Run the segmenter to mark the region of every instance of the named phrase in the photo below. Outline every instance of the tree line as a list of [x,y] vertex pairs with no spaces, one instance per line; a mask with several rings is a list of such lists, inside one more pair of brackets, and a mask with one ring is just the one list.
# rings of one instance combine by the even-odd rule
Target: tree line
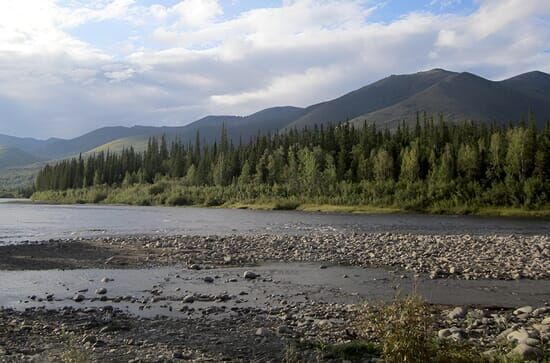
[[441,117],[437,120],[425,116],[421,122],[417,117],[416,125],[410,126],[403,122],[395,130],[379,129],[373,124],[366,124],[360,129],[346,123],[258,136],[245,143],[230,140],[224,125],[217,143],[205,144],[197,133],[194,142],[184,143],[176,139],[168,142],[165,137],[150,138],[145,152],[136,152],[131,146],[119,153],[99,152],[85,157],[81,156],[44,167],[37,176],[35,186],[37,191],[58,191],[104,186],[125,188],[135,185],[153,184],[162,180],[176,181],[182,187],[225,187],[238,193],[249,190],[260,190],[256,194],[246,193],[247,197],[262,197],[258,193],[276,197],[318,200],[329,198],[332,203],[341,204],[363,203],[403,205],[414,209],[437,204],[443,205],[479,204],[486,205],[540,207],[547,205],[550,200],[550,122],[540,130],[532,118],[517,125],[503,125],[468,122],[458,124],[448,123]]

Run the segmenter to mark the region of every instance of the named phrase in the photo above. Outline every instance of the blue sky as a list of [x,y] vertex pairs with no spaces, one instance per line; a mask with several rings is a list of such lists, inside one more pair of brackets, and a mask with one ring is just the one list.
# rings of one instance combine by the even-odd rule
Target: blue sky
[[36,137],[73,137],[98,127],[114,125],[182,125],[209,114],[228,114],[245,115],[263,108],[280,105],[305,106],[335,97],[391,74],[410,73],[437,67],[458,71],[468,71],[496,80],[532,70],[550,71],[550,1],[541,0],[142,0],[20,0],[0,3],[0,106],[3,116],[0,126],[0,133]]

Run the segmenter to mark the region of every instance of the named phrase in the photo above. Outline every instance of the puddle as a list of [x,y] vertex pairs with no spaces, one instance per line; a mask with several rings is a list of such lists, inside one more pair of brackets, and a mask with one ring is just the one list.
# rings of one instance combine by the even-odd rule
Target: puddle
[[[0,306],[21,309],[36,307],[55,309],[66,306],[95,307],[108,305],[139,316],[148,317],[163,316],[181,318],[207,314],[211,317],[237,313],[243,308],[273,309],[294,302],[359,303],[366,300],[377,301],[389,301],[399,292],[410,293],[414,288],[429,302],[439,304],[515,307],[525,305],[541,306],[550,301],[550,284],[546,281],[523,280],[519,281],[479,280],[475,281],[453,280],[432,280],[428,278],[413,279],[412,274],[399,272],[395,273],[384,269],[366,269],[355,267],[331,266],[320,270],[320,264],[308,263],[270,263],[250,268],[224,268],[196,271],[178,267],[130,270],[94,269],[75,270],[17,271],[0,271]],[[261,275],[256,280],[246,280],[242,277],[245,270],[251,270]],[[102,287],[107,289],[107,301],[101,301],[95,290]],[[197,300],[213,300],[182,303],[183,297],[193,294]],[[86,299],[78,304],[71,299],[80,292]],[[115,280],[105,283],[100,281],[104,276]],[[211,277],[215,280],[211,284],[204,281],[204,277]],[[46,301],[46,295],[54,295],[53,301]]]

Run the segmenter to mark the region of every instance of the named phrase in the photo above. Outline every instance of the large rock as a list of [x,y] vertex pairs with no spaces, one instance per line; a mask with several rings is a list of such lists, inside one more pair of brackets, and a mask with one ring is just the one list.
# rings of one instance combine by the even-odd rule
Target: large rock
[[533,312],[533,307],[529,306],[525,306],[520,308],[519,308],[514,311],[514,313],[515,315],[530,314]]
[[531,338],[529,334],[526,330],[522,329],[511,332],[507,336],[507,340],[513,342],[515,342],[519,344],[524,343],[527,339]]
[[454,309],[448,314],[449,318],[454,320],[464,318],[467,312],[467,311],[465,308],[461,307],[457,307]]
[[85,298],[85,296],[81,294],[78,294],[73,297],[73,301],[78,302],[82,302]]
[[513,356],[519,356],[523,359],[535,359],[539,358],[542,354],[541,350],[535,347],[530,346],[526,344],[522,343],[523,344],[520,344],[511,351],[510,355]]
[[103,295],[107,293],[107,289],[105,288],[99,288],[94,292],[98,295]]

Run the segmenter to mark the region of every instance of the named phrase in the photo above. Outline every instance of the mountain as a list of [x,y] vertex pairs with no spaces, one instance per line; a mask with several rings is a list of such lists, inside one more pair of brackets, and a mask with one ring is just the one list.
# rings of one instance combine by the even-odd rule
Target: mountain
[[47,142],[43,140],[39,140],[32,138],[23,138],[11,136],[0,134],[0,145],[14,147],[23,150],[33,150],[45,144]]
[[550,75],[539,71],[533,71],[516,76],[500,82],[503,85],[512,89],[517,90],[531,97],[540,99],[544,101],[548,101],[550,86]]
[[290,124],[287,128],[295,128],[300,129],[306,126],[312,126],[316,124],[336,123],[352,119],[358,116],[393,105],[441,81],[455,73],[440,69],[433,69],[433,70],[407,75],[393,75],[349,93],[330,101],[315,105],[309,107],[307,113]]
[[194,142],[198,132],[200,137],[201,142],[211,143],[219,138],[221,131],[222,125],[225,125],[228,136],[235,143],[248,141],[259,134],[264,134],[277,132],[294,120],[304,114],[305,109],[287,106],[281,107],[268,108],[248,116],[243,117],[226,115],[224,116],[208,116],[182,127],[161,127],[140,136],[131,136],[115,140],[95,148],[91,152],[103,151],[107,150],[118,151],[131,146],[138,150],[144,150],[147,144],[147,141],[150,136],[159,136],[164,135],[169,142],[175,140],[176,138],[185,143]]
[[14,147],[10,146],[4,146],[0,145],[0,170],[20,166],[27,165],[41,161],[38,158],[26,152]]
[[526,73],[501,81],[491,81],[470,73],[460,73],[438,69],[410,74],[390,76],[337,98],[303,108],[289,106],[268,108],[244,117],[228,115],[208,116],[184,126],[176,127],[155,127],[145,126],[100,128],[74,139],[57,139],[41,140],[0,135],[0,167],[9,167],[12,174],[17,172],[12,167],[35,163],[40,160],[56,160],[81,154],[108,150],[115,152],[131,146],[138,150],[144,150],[149,137],[164,135],[170,141],[178,139],[185,143],[193,142],[199,132],[201,142],[211,143],[219,138],[221,127],[225,125],[228,135],[234,143],[245,142],[257,135],[284,131],[296,128],[311,127],[316,124],[338,123],[348,121],[361,128],[365,121],[392,128],[403,120],[409,123],[415,123],[417,111],[424,111],[433,116],[443,115],[448,122],[471,120],[482,122],[516,122],[527,116],[528,110],[532,110],[540,126],[550,119],[550,75],[537,71]]
[[465,72],[450,75],[429,87],[401,101],[387,107],[367,113],[353,119],[351,123],[360,127],[365,121],[390,128],[394,127],[403,120],[410,123],[415,121],[417,111],[426,112],[430,115],[443,115],[446,120],[452,122],[467,120],[502,123],[515,122],[526,117],[529,110],[533,111],[540,126],[550,119],[550,75],[540,72],[532,72],[502,81],[497,82],[488,80],[470,73]]

